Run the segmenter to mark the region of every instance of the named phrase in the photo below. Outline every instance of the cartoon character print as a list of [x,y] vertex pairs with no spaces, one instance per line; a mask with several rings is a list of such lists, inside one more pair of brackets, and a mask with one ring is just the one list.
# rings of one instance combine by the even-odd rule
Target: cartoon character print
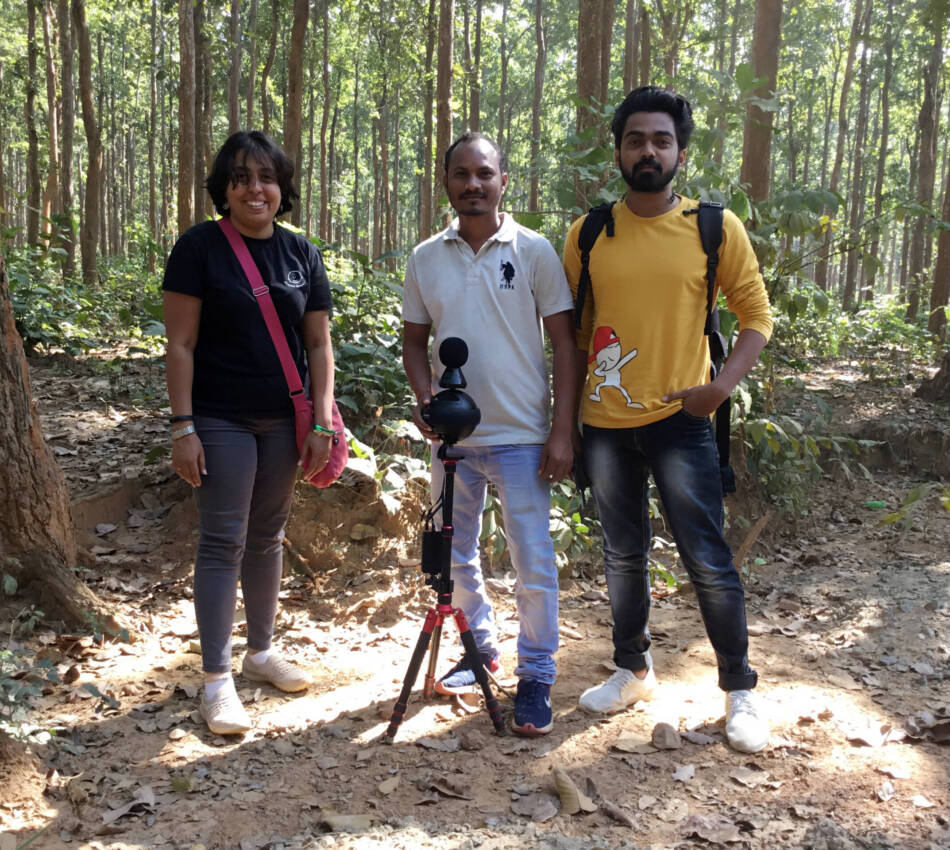
[[515,288],[513,282],[515,275],[515,269],[510,261],[505,260],[500,263],[500,269],[503,279],[500,285],[500,289],[512,290]]
[[596,384],[589,396],[589,400],[602,403],[601,392],[604,387],[614,387],[623,395],[627,408],[644,408],[643,404],[633,401],[621,382],[621,369],[637,355],[638,350],[634,349],[622,355],[621,342],[612,328],[608,326],[600,326],[595,331],[593,338],[593,353],[589,359],[589,363],[597,362],[597,366],[592,371],[592,375],[603,379],[600,383]]

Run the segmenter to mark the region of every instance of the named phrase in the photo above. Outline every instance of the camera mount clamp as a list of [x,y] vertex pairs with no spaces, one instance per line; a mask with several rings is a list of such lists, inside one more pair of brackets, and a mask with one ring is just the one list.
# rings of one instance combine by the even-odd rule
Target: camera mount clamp
[[[504,735],[505,729],[500,706],[491,689],[487,672],[463,611],[452,606],[451,547],[454,530],[452,520],[455,469],[457,464],[465,456],[453,453],[444,441],[437,452],[443,465],[444,475],[441,498],[425,516],[427,528],[423,534],[422,569],[426,577],[426,584],[433,587],[437,595],[436,606],[429,608],[407,670],[402,689],[395,704],[383,741],[391,744],[406,713],[409,699],[427,651],[431,648],[423,689],[423,698],[430,699],[434,691],[435,675],[443,625],[447,617],[454,619],[466,656],[484,696],[486,707],[497,734]],[[434,516],[440,505],[442,513],[441,530],[435,530],[430,527]]]

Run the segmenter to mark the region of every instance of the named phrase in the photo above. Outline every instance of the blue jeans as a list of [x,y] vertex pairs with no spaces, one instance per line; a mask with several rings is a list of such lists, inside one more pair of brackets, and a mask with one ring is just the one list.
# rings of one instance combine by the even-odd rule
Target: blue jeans
[[[498,490],[510,555],[516,574],[515,595],[520,627],[517,645],[518,659],[515,675],[552,685],[556,676],[555,653],[558,647],[558,581],[553,546],[549,531],[550,487],[538,474],[542,445],[500,445],[484,447],[458,447],[456,451],[465,458],[457,463],[454,483],[452,559],[453,601],[465,614],[480,652],[488,656],[498,655],[492,608],[485,589],[479,554],[479,542],[487,485],[490,480]],[[443,473],[442,464],[433,451],[432,492],[434,502],[442,489]]]
[[282,543],[284,527],[290,509],[298,458],[293,418],[232,421],[202,415],[195,417],[195,426],[204,449],[207,471],[195,493],[199,515],[199,541],[195,564],[194,597],[204,672],[231,672],[231,640],[239,576],[245,604],[248,648],[257,651],[268,649],[272,640],[282,569]]
[[722,531],[723,498],[717,450],[710,421],[680,411],[667,418],[638,428],[608,429],[584,425],[582,450],[603,530],[606,577],[613,618],[614,662],[620,667],[637,671],[651,666],[649,629],[650,593],[648,558],[651,542],[648,496],[648,473],[652,471],[678,551],[696,591],[707,634],[717,656],[720,689],[727,690],[754,689],[758,676],[748,665],[748,636],[743,588]]

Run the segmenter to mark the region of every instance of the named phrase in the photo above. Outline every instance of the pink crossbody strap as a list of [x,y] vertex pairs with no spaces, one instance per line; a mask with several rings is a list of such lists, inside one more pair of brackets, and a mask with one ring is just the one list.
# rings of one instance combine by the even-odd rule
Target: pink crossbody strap
[[228,217],[222,217],[217,221],[239,261],[250,284],[252,292],[260,309],[274,346],[278,355],[291,397],[303,395],[303,388],[297,368],[290,351],[284,331],[281,325],[267,286],[263,281],[260,273],[252,258],[245,242]]

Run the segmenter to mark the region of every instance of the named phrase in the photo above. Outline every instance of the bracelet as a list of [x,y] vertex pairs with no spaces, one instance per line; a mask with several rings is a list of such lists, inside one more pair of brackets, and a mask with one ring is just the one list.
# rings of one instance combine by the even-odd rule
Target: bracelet
[[177,430],[173,430],[171,438],[173,441],[184,437],[191,434],[196,433],[196,428],[192,423],[186,426]]
[[340,433],[335,430],[330,429],[318,424],[314,424],[312,428],[314,433],[322,434],[335,437]]
[[190,414],[184,414],[182,415],[175,415],[170,417],[169,422],[171,424],[175,424],[181,422],[194,422],[194,415]]

